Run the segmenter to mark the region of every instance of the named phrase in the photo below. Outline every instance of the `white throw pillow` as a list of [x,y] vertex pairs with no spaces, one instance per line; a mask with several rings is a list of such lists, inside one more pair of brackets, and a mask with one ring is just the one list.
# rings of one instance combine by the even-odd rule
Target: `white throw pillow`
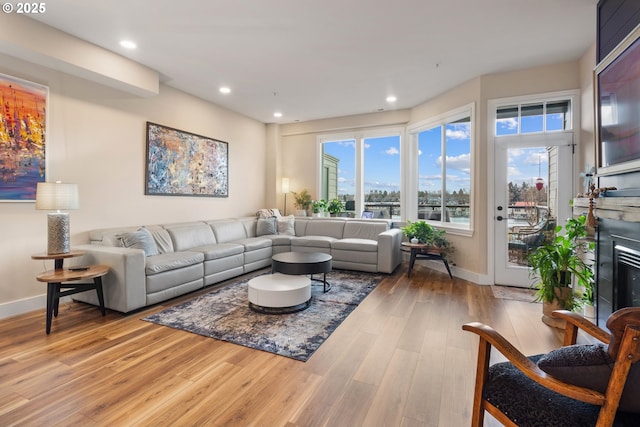
[[295,235],[295,217],[292,215],[285,217],[281,217],[277,219],[277,226],[278,234],[291,235]]

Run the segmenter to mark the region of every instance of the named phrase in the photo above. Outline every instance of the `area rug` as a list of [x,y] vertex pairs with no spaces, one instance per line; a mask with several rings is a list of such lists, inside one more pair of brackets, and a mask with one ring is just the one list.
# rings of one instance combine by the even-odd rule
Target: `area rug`
[[500,299],[505,299],[521,301],[526,302],[535,302],[535,289],[524,288],[509,286],[496,285],[492,285],[491,287],[494,297]]
[[377,285],[384,276],[379,274],[335,270],[327,274],[327,281],[333,286],[329,292],[323,293],[322,283],[313,281],[311,306],[303,311],[289,314],[262,314],[254,312],[248,307],[247,292],[247,284],[251,277],[244,277],[222,288],[144,318],[143,320],[260,350],[266,351],[301,361],[306,361],[342,322]]

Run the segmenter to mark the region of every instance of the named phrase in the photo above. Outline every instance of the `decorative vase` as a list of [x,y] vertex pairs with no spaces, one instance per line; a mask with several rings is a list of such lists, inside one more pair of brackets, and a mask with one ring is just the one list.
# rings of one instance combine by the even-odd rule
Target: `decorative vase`
[[419,239],[415,237],[414,237],[409,241],[413,244],[417,244],[419,243]]
[[297,210],[296,212],[296,216],[306,217],[307,215],[307,211],[305,210]]

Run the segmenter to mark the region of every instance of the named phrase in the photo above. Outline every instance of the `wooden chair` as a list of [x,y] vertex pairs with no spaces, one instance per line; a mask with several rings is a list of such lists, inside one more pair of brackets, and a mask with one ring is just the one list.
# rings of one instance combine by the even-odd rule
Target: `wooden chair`
[[[567,320],[562,351],[573,351],[585,346],[575,345],[579,328],[608,346],[603,352],[609,356],[611,364],[606,364],[611,373],[603,382],[604,390],[600,391],[562,381],[548,374],[539,367],[537,363],[543,355],[526,357],[497,332],[488,326],[478,323],[463,324],[463,330],[479,335],[479,347],[471,427],[483,427],[485,410],[505,426],[513,427],[540,426],[550,427],[555,426],[640,426],[640,413],[621,412],[618,408],[628,375],[633,366],[632,375],[636,375],[640,366],[632,365],[640,359],[640,308],[624,308],[613,313],[606,322],[610,334],[577,314],[562,310],[553,312],[553,316]],[[489,366],[490,355],[492,346],[501,352],[509,361]],[[628,396],[634,402],[640,399],[640,395],[633,394]],[[632,386],[639,382],[634,378]]]

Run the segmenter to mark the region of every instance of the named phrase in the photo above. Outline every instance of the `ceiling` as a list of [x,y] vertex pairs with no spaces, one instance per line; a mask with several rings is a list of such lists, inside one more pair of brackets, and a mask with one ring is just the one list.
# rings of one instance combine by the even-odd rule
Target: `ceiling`
[[[107,1],[57,0],[46,4],[46,13],[31,17],[56,28],[139,62],[159,72],[163,83],[265,123],[286,123],[413,107],[468,80],[481,75],[576,59],[580,58],[595,41],[597,0],[226,0],[111,0]],[[123,39],[135,41],[137,49],[128,51],[118,44]],[[231,93],[223,96],[218,89],[223,85],[231,88]],[[385,100],[389,94],[398,98],[394,104]],[[284,115],[274,119],[275,110]]]

